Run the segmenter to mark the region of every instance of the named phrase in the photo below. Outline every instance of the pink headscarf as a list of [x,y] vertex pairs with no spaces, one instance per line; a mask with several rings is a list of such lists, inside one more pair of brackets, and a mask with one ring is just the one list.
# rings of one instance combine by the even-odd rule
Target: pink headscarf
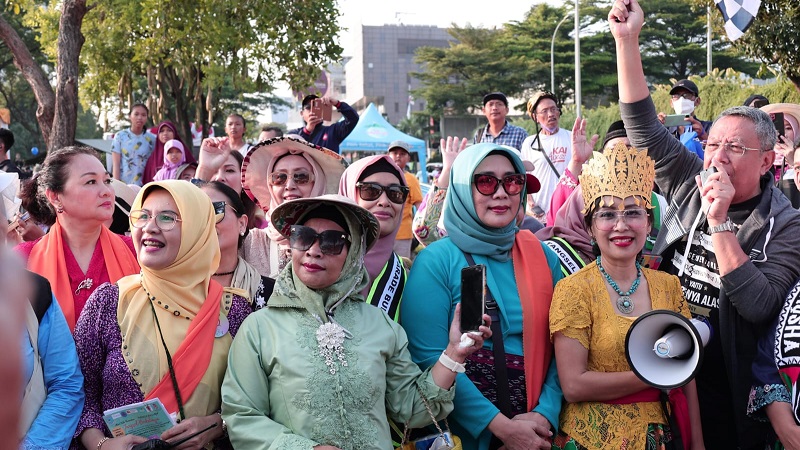
[[[397,176],[399,184],[403,186],[407,185],[402,171],[396,164],[392,158],[387,155],[376,155],[360,159],[348,167],[344,172],[340,181],[339,188],[339,194],[350,198],[358,202],[358,195],[356,185],[363,172],[369,167],[383,159],[389,163],[396,171],[393,175]],[[390,234],[383,237],[379,237],[375,244],[366,254],[364,260],[366,268],[370,277],[370,284],[378,276],[392,254],[396,235],[398,231],[399,227]],[[365,296],[369,293],[370,286],[368,285],[363,292]],[[400,213],[402,215],[402,206]]]
[[[154,178],[155,181],[159,181],[172,179],[176,179],[178,168],[185,163],[186,157],[186,153],[183,144],[178,140],[175,139],[167,141],[164,145],[164,149],[163,166],[156,174]],[[181,160],[177,163],[171,163],[168,157],[168,154],[170,149],[178,149],[181,153]]]
[[[181,139],[175,126],[175,125],[168,121],[165,121],[160,124],[156,130],[156,137],[154,149],[147,161],[143,175],[143,184],[153,181],[156,174],[163,165],[164,161],[164,144],[157,138],[157,134],[166,126],[172,130],[174,134],[174,139],[179,141],[184,145],[184,149],[189,149]],[[184,153],[185,163],[195,163],[196,159],[191,151],[187,151]]]

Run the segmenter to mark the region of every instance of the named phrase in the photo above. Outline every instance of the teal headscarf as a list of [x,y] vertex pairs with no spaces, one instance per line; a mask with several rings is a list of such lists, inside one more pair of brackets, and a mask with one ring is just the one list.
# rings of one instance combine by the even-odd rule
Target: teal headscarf
[[[450,172],[449,187],[446,197],[443,215],[445,228],[449,237],[459,249],[473,254],[484,255],[499,261],[508,261],[518,227],[515,219],[508,224],[502,228],[493,228],[485,226],[478,218],[472,196],[472,182],[473,174],[479,164],[493,151],[501,153],[511,161],[517,173],[526,173],[522,161],[517,151],[507,146],[488,143],[481,143],[470,147],[461,152],[456,159]],[[520,195],[520,208],[524,208],[525,195]]]

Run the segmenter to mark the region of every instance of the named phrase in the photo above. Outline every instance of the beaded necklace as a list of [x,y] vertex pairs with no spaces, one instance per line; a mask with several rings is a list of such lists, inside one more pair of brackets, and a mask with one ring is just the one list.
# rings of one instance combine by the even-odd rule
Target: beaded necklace
[[624,314],[629,314],[633,311],[635,306],[633,301],[630,296],[634,294],[639,287],[642,273],[641,266],[637,259],[635,263],[637,271],[637,276],[633,283],[628,291],[623,293],[617,284],[604,269],[601,263],[601,257],[597,255],[596,264],[600,271],[614,291],[620,296],[616,301],[616,306],[619,311]]

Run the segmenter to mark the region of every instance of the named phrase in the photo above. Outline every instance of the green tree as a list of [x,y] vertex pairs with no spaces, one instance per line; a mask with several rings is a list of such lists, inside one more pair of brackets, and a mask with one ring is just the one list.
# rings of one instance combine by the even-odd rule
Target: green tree
[[[233,102],[253,104],[244,94],[254,92],[270,92],[276,80],[286,81],[295,89],[311,85],[322,67],[339,57],[341,49],[334,40],[339,29],[337,22],[339,14],[334,0],[300,1],[256,0],[245,3],[233,0],[98,0],[84,27],[88,39],[83,54],[85,99],[98,105],[110,105],[125,111],[136,101],[144,101],[149,104],[154,120],[173,117],[183,134],[188,135],[189,121],[200,122],[205,130]],[[115,97],[117,105],[108,101]]]
[[396,128],[400,131],[416,138],[426,141],[428,148],[433,148],[435,143],[438,148],[440,136],[438,132],[439,126],[438,121],[426,114],[414,112],[409,118],[404,118],[397,124]]
[[[483,94],[498,89],[510,96],[525,97],[539,89],[550,89],[550,50],[555,28],[559,21],[574,8],[568,4],[558,8],[539,3],[530,9],[523,20],[509,22],[500,29],[485,29],[452,27],[449,32],[459,42],[446,49],[420,48],[416,59],[425,65],[425,72],[418,75],[423,84],[414,94],[426,99],[431,114],[444,112],[460,113],[472,111],[477,107]],[[703,74],[705,65],[705,13],[691,10],[685,0],[664,0],[649,4],[647,24],[641,36],[645,74],[652,83],[665,83],[671,78],[684,78],[691,74]],[[591,0],[581,2],[581,49],[582,93],[585,104],[605,104],[618,98],[614,43],[606,24],[609,5],[606,0]],[[574,95],[574,22],[570,18],[556,32],[554,50],[555,94],[562,100]],[[753,75],[759,67],[735,56],[728,43],[718,39],[712,42],[718,67],[732,67]]]
[[416,60],[426,65],[426,71],[415,75],[422,81],[422,87],[414,91],[414,95],[425,98],[429,112],[438,116],[444,111],[451,113],[465,113],[478,105],[482,96],[493,91],[501,91],[512,95],[528,84],[529,72],[533,68],[528,59],[518,55],[506,55],[500,56],[497,52],[497,42],[501,36],[501,30],[478,28],[470,26],[460,27],[455,26],[448,30],[452,37],[457,41],[448,48],[422,47],[416,52]]
[[[749,56],[757,59],[765,64],[778,66],[782,73],[792,82],[796,89],[800,92],[800,43],[798,39],[797,32],[800,27],[800,3],[795,0],[762,0],[760,9],[756,19],[743,37],[735,42],[735,46]],[[715,8],[718,24],[722,22],[721,13]]]

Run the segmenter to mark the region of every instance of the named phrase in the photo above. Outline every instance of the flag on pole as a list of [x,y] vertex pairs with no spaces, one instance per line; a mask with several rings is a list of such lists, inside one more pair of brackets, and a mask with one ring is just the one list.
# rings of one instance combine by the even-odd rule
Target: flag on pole
[[753,22],[761,5],[761,0],[715,0],[716,6],[722,14],[725,23],[724,27],[728,36],[731,41],[735,41],[743,35]]

